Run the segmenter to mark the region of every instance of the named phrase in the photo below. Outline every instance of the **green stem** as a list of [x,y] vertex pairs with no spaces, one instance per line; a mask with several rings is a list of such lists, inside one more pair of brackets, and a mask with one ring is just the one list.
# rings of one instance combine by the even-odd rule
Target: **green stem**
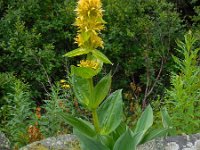
[[[95,108],[92,109],[92,114],[93,122],[96,132],[99,133],[100,131],[99,122],[97,113],[97,109]],[[90,93],[92,94],[94,94],[94,91],[93,78],[89,78],[88,81],[89,79],[90,89]],[[94,98],[94,96],[92,95],[91,94],[90,101],[91,99],[90,104],[93,105],[93,101],[92,101]]]
[[94,110],[92,110],[92,114],[94,126],[97,133],[101,132],[100,131],[99,122],[96,109]]

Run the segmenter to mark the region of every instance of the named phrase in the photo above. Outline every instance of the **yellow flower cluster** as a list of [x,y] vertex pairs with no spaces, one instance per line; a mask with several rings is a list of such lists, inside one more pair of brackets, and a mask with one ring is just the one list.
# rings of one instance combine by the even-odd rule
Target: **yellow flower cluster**
[[95,69],[95,70],[99,67],[99,63],[95,61],[91,60],[82,60],[81,59],[80,64],[78,64],[79,67],[83,67]]
[[69,89],[70,87],[71,86],[67,84],[63,84],[62,87],[64,89]]
[[67,89],[70,88],[70,85],[65,82],[67,81],[63,79],[61,80],[60,81],[61,86],[63,89]]
[[78,3],[77,7],[75,11],[77,12],[77,17],[75,23],[76,26],[78,26],[78,34],[76,38],[75,39],[76,43],[78,43],[79,47],[89,48],[93,48],[102,47],[103,49],[103,42],[101,38],[99,36],[100,31],[104,29],[104,26],[105,22],[102,18],[103,14],[102,15],[103,10],[102,9],[102,4],[100,0],[79,0]]

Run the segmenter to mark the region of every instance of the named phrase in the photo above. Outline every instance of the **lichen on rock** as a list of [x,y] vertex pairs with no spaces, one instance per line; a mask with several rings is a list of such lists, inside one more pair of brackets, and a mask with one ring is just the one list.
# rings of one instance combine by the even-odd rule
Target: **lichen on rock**
[[77,140],[76,136],[68,134],[69,135],[61,135],[57,137],[53,137],[49,138],[39,141],[32,143],[20,149],[21,150],[39,150],[37,149],[42,150],[80,150],[80,147],[78,139]]
[[4,133],[0,132],[0,150],[10,150],[11,149],[10,146],[10,142],[6,137]]

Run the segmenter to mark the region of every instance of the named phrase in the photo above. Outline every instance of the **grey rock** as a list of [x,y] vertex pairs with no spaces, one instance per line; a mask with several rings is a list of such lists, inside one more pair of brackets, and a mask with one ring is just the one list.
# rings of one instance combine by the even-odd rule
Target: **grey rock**
[[[138,146],[137,150],[200,150],[200,132],[199,134],[189,135],[182,136],[170,137],[155,139],[139,146]],[[80,150],[80,146],[77,137],[74,135],[60,135],[62,136],[48,138],[44,140],[32,143],[20,149],[21,150]]]
[[137,150],[200,150],[200,132],[199,134],[189,135],[179,136],[173,137],[169,137],[157,139],[155,139],[139,146],[138,146]]
[[11,148],[10,147],[10,143],[8,139],[6,137],[4,133],[0,132],[0,150],[10,150]]
[[32,143],[24,147],[20,148],[20,150],[80,150],[80,146],[78,140],[75,135],[71,135],[69,134],[67,135],[61,135],[57,137],[53,137],[49,138],[39,141]]

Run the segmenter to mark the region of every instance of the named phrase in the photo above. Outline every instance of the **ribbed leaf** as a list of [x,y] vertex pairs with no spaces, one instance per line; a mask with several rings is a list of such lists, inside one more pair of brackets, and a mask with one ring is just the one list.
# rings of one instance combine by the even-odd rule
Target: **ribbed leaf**
[[171,120],[166,108],[163,108],[161,111],[162,120],[163,126],[164,128],[168,128],[172,127],[172,125]]
[[97,58],[105,63],[109,64],[113,64],[112,63],[104,54],[97,50],[92,50],[92,54]]
[[90,100],[92,96],[92,94],[90,88],[91,85],[88,79],[83,78],[75,75],[72,75],[72,82],[73,88],[75,95],[79,102],[86,106],[88,106],[91,100]]
[[82,77],[83,78],[88,78],[86,79],[91,78],[97,74],[99,73],[95,70],[91,68],[81,67],[77,67],[73,66],[74,71],[73,69],[75,75],[78,76]]
[[95,87],[94,92],[95,90],[95,102],[94,104],[95,108],[104,100],[108,93],[111,85],[111,75],[110,73],[104,77],[99,81]]
[[163,128],[161,129],[156,129],[151,131],[147,134],[145,135],[141,143],[139,144],[142,144],[146,142],[159,137],[163,137],[166,136],[169,131],[169,129],[167,128]]
[[99,141],[98,141],[93,138],[89,138],[91,137],[86,136],[79,131],[77,130],[75,130],[75,133],[79,139],[81,144],[81,149],[84,150],[110,150],[109,148],[104,145]]
[[71,57],[80,56],[81,55],[88,54],[90,51],[86,49],[80,48],[73,50],[65,54],[64,56]]
[[133,134],[131,130],[129,129],[119,137],[114,146],[113,150],[133,150],[134,145],[133,138],[132,134]]
[[71,115],[63,113],[61,114],[60,115],[61,119],[62,119],[67,123],[77,129],[84,134],[91,137],[94,137],[96,134],[92,125],[88,122],[81,120],[83,119],[76,118]]
[[150,105],[149,105],[142,114],[137,123],[134,133],[136,133],[142,131],[146,132],[152,125],[153,123],[153,111]]
[[139,132],[134,134],[129,128],[128,130],[119,137],[114,146],[113,150],[136,150],[136,147],[141,139],[139,138],[143,136],[140,134],[144,134],[141,132]]
[[112,149],[114,145],[114,141],[115,142],[112,137],[113,136],[103,135],[97,135],[99,141],[101,141],[101,143],[105,145],[109,148]]
[[98,114],[101,131],[99,132],[103,135],[106,135],[110,133],[116,129],[119,125],[121,123],[122,117],[123,113],[122,115],[123,107],[122,109],[123,104],[122,99],[122,90],[117,90],[108,97],[100,106],[97,111],[97,115]]
[[122,122],[112,133],[112,136],[115,141],[125,132],[127,128],[128,128],[126,124]]

